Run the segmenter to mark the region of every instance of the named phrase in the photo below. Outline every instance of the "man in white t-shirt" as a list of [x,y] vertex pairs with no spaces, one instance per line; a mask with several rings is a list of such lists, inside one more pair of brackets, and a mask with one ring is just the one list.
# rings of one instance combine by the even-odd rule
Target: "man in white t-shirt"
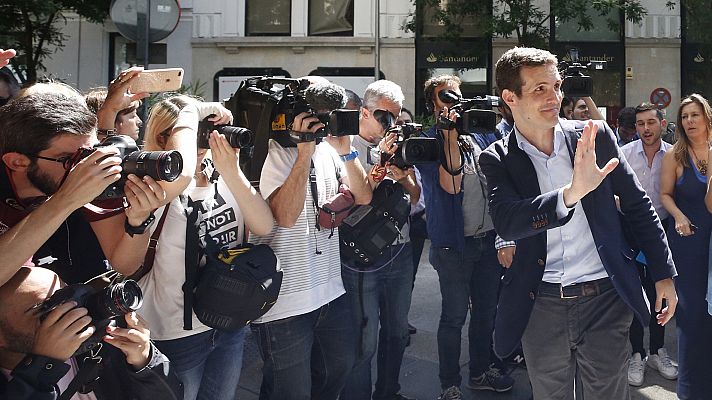
[[[268,155],[263,167],[260,182],[260,192],[267,199],[276,221],[276,226],[269,235],[251,241],[270,245],[279,258],[284,275],[279,297],[275,305],[253,325],[264,362],[260,399],[337,399],[353,364],[356,351],[356,338],[351,326],[351,309],[345,298],[341,275],[338,232],[317,228],[318,207],[338,192],[339,180],[350,188],[357,204],[368,204],[372,197],[364,170],[350,144],[350,137],[338,137],[328,137],[318,145],[312,140],[285,147],[274,140],[270,140]],[[310,104],[318,112],[332,110],[345,106],[343,88],[332,84],[314,83],[310,88],[313,100],[324,100],[322,105]],[[295,117],[291,128],[293,137],[303,137],[324,127],[315,116],[304,112]],[[310,176],[315,177],[317,193],[312,195]]]
[[[359,399],[370,399],[372,395],[371,362],[378,348],[378,368],[373,399],[406,398],[399,394],[399,372],[408,337],[408,316],[413,278],[412,250],[409,235],[409,226],[407,222],[400,229],[401,234],[392,244],[384,249],[381,258],[366,266],[343,257],[342,266],[342,275],[348,298],[355,316],[352,329],[360,336],[358,357],[340,398],[344,400]],[[364,95],[359,121],[359,135],[353,137],[352,144],[359,154],[359,159],[371,172],[369,176],[370,183],[375,189],[383,178],[399,183],[409,195],[412,204],[418,203],[420,189],[407,169],[402,169],[394,165],[386,164],[383,170],[378,161],[367,157],[370,147],[377,145],[385,149],[393,140],[392,133],[379,145],[388,129],[394,128],[405,98],[400,87],[392,81],[380,80],[369,84]],[[365,268],[372,272],[359,272]]]

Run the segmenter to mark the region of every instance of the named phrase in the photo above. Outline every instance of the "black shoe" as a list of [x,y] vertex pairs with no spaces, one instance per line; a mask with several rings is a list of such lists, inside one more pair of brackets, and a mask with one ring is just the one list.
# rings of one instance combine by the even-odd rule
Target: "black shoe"
[[411,337],[409,334],[405,347],[409,347],[411,344]]
[[474,390],[491,390],[499,393],[511,390],[514,384],[514,379],[506,374],[501,374],[499,370],[491,366],[488,370],[478,377],[471,377],[467,383],[467,387]]
[[414,398],[408,397],[402,394],[398,393],[391,399],[394,400],[417,400]]
[[409,334],[416,334],[418,329],[409,323],[408,324],[408,330]]

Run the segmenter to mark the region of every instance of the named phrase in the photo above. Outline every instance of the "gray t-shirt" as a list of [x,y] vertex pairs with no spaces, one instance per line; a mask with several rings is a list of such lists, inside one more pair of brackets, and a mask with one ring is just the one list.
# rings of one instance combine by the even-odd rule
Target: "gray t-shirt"
[[493,224],[489,212],[487,200],[486,184],[486,180],[481,170],[477,164],[481,149],[468,136],[467,139],[473,149],[472,154],[464,159],[463,176],[463,204],[464,236],[471,236],[481,234],[493,229]]

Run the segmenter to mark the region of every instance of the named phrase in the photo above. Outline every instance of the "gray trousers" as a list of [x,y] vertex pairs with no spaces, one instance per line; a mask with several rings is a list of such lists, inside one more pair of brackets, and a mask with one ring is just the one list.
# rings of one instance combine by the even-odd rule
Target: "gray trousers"
[[523,348],[535,400],[574,400],[574,381],[577,376],[577,400],[583,395],[583,400],[625,400],[630,398],[627,376],[628,346],[628,335],[632,312],[620,298],[614,288],[610,287],[599,294],[563,299],[547,291],[539,290],[530,319],[522,339]]

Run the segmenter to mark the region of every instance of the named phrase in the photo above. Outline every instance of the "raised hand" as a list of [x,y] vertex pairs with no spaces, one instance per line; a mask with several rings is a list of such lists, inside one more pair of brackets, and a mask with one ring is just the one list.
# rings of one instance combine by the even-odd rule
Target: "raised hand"
[[128,221],[131,226],[139,226],[148,218],[151,213],[163,204],[166,199],[166,192],[156,181],[149,176],[145,176],[140,178],[133,174],[129,174],[124,190],[129,206],[125,211]]
[[72,168],[63,184],[62,184],[53,198],[57,197],[65,199],[70,202],[70,206],[77,208],[82,206],[94,200],[107,187],[111,184],[119,180],[121,176],[121,164],[122,160],[118,156],[118,150],[113,147],[101,147],[94,150],[94,152],[80,161]]
[[14,49],[10,49],[4,50],[0,48],[0,68],[1,68],[9,64],[9,60],[15,56],[16,55],[16,51]]
[[45,319],[41,323],[35,334],[34,342],[32,350],[33,354],[40,355],[58,360],[67,361],[81,345],[85,341],[94,333],[95,328],[90,325],[91,319],[86,308],[81,307],[77,308],[77,303],[73,301],[69,301],[60,305],[46,315]]
[[137,370],[144,368],[150,360],[151,352],[150,333],[145,322],[134,312],[124,315],[128,328],[122,328],[109,326],[106,328],[107,334],[104,338],[104,341],[116,347],[123,352],[126,357],[126,361]]
[[218,172],[223,176],[227,176],[231,175],[236,176],[238,173],[238,161],[239,149],[232,148],[230,144],[227,140],[224,135],[216,133],[218,131],[212,131],[209,138],[209,143],[211,151],[212,159]]
[[597,188],[606,176],[615,169],[619,162],[618,158],[613,158],[607,162],[603,169],[599,168],[596,162],[595,144],[595,140],[598,130],[597,124],[590,119],[585,126],[582,135],[578,140],[576,152],[574,159],[572,182],[564,189],[563,195],[565,204],[569,207],[573,206],[577,202],[587,194]]

